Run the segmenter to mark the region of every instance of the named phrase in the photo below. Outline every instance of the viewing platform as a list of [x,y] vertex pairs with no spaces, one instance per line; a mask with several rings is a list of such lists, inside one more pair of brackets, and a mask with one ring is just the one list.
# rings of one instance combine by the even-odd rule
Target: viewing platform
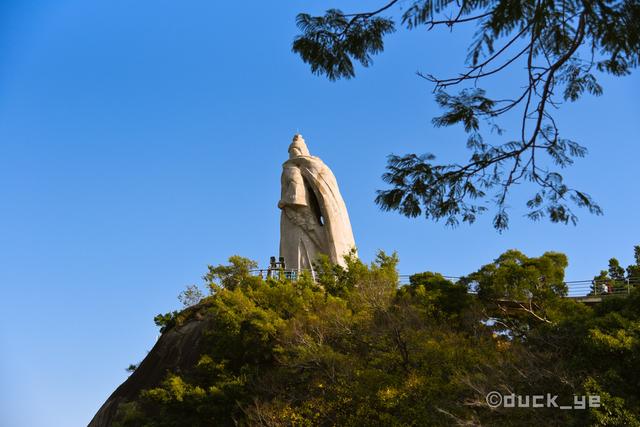
[[[568,289],[568,293],[564,297],[569,298],[588,305],[600,303],[603,299],[613,297],[627,297],[636,286],[640,285],[640,281],[616,281],[610,280],[606,281],[582,280],[576,281],[568,281],[564,282]],[[262,277],[263,279],[272,278],[279,279],[283,278],[287,280],[297,281],[304,272],[308,272],[313,278],[315,274],[312,270],[297,270],[280,268],[277,261],[272,268],[255,269],[250,271],[252,275]],[[398,277],[400,286],[409,285],[412,274],[399,274]],[[442,276],[446,279],[456,282],[462,277],[450,276]],[[476,294],[475,288],[471,286],[468,293]]]

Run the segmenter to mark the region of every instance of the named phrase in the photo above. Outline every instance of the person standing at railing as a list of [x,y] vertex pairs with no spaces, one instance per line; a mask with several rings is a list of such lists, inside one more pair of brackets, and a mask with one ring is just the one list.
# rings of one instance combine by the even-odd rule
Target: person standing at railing
[[609,287],[607,283],[606,282],[602,282],[600,286],[600,290],[602,294],[606,294],[609,293]]

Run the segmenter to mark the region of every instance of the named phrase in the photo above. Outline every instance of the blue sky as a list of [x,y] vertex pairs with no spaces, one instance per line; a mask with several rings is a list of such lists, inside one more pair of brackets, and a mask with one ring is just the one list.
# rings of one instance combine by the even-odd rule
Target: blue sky
[[[415,76],[417,70],[450,74],[459,70],[470,31],[395,33],[372,69],[358,70],[358,79],[333,83],[314,75],[290,50],[297,11],[317,12],[333,6],[352,7],[357,2],[235,2],[147,0],[34,0],[1,2],[0,13],[0,306],[4,318],[0,325],[0,425],[11,427],[86,425],[108,395],[126,378],[125,367],[142,359],[158,337],[152,316],[180,307],[176,295],[189,284],[198,283],[208,264],[223,263],[230,255],[239,254],[265,263],[278,249],[280,167],[293,133],[302,132],[312,153],[321,156],[334,171],[348,207],[361,257],[370,261],[378,249],[399,252],[402,274],[430,270],[454,276],[469,273],[511,247],[535,256],[552,249],[569,255],[568,280],[591,278],[615,255],[625,265],[631,262],[633,245],[640,244],[636,213],[640,207],[637,177],[640,77],[603,78],[604,96],[564,105],[558,114],[562,132],[590,148],[590,155],[566,171],[566,179],[589,192],[602,206],[606,214],[600,218],[583,213],[578,227],[524,221],[521,205],[513,205],[511,229],[500,235],[492,229],[489,216],[472,225],[450,229],[441,224],[380,212],[373,202],[388,153],[435,152],[443,161],[461,158],[464,134],[458,129],[433,129],[429,120],[438,113],[429,85]],[[494,87],[518,83],[514,76],[504,77]]]

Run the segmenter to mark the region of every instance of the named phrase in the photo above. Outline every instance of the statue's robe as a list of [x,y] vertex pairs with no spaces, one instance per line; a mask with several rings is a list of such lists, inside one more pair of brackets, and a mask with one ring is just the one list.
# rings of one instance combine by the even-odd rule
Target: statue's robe
[[283,164],[281,199],[277,205],[282,209],[281,222],[280,256],[284,258],[286,269],[297,270],[313,270],[313,263],[320,254],[326,254],[332,262],[344,265],[344,255],[355,249],[355,243],[346,207],[339,190],[335,177],[329,168],[316,156],[296,156]]

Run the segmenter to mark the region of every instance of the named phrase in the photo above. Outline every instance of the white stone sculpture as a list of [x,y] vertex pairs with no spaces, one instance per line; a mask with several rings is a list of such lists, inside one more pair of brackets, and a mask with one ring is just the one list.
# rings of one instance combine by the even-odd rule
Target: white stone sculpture
[[280,257],[284,258],[286,270],[311,270],[313,275],[313,263],[319,254],[326,254],[332,262],[344,265],[344,255],[355,249],[355,243],[346,207],[339,190],[335,177],[330,169],[317,157],[311,156],[302,135],[296,134],[288,150],[290,159],[284,163],[281,181],[281,198],[278,203],[281,213]]

